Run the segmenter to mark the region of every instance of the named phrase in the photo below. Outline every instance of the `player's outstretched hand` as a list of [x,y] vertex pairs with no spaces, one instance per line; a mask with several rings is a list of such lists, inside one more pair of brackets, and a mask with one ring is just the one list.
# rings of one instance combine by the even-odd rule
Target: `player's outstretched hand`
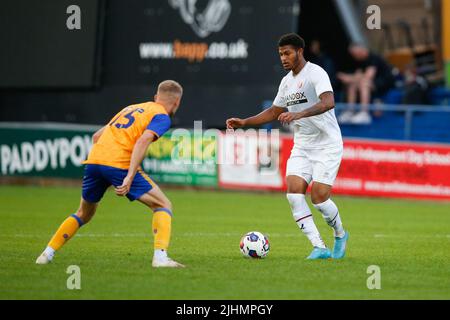
[[128,176],[126,176],[123,181],[121,186],[115,187],[115,191],[116,195],[121,196],[125,196],[130,190],[131,185],[132,181],[132,178]]
[[245,126],[245,122],[243,119],[237,118],[229,118],[231,119],[227,119],[226,122],[227,129],[231,129],[240,128]]
[[288,124],[293,121],[301,118],[299,114],[300,113],[292,112],[285,112],[281,114],[280,114],[278,118],[279,121],[284,125],[284,124]]

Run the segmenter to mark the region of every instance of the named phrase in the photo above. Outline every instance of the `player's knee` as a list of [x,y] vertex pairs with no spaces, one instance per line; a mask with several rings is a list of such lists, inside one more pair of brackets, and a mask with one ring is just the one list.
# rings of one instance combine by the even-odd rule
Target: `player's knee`
[[288,184],[287,189],[287,193],[301,193],[301,188],[297,186],[291,185]]
[[169,199],[165,198],[166,199],[158,199],[158,201],[154,203],[153,209],[158,209],[163,208],[167,209],[171,211],[173,210],[173,207],[171,201]]
[[314,204],[319,204],[324,202],[330,198],[330,192],[327,190],[313,189],[311,193],[311,202]]
[[81,209],[77,209],[79,210],[76,212],[76,216],[77,214],[78,218],[80,218],[84,225],[85,224],[87,223],[92,219],[93,215]]
[[173,208],[172,204],[170,200],[166,199],[164,203],[164,207],[170,210],[171,212],[173,209]]
[[307,187],[307,183],[300,182],[299,178],[295,177],[288,176],[286,179],[287,187],[287,193],[295,193],[304,194],[306,191]]

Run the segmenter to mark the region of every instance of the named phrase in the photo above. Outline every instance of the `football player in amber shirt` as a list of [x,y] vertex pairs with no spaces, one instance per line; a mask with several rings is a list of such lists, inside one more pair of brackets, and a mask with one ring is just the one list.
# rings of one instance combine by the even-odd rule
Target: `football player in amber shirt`
[[94,215],[97,207],[107,188],[113,184],[117,196],[126,196],[130,201],[137,200],[145,204],[153,210],[154,253],[152,267],[184,267],[183,265],[169,258],[167,254],[171,233],[172,206],[170,201],[156,184],[141,170],[140,165],[150,144],[164,134],[170,127],[171,123],[170,116],[176,112],[180,103],[183,89],[180,84],[172,80],[167,80],[160,83],[154,101],[129,106],[120,111],[108,124],[96,132],[93,137],[94,144],[86,161],[82,187],[82,196],[80,206],[76,213],[68,217],[62,224],[56,232],[41,255],[36,260],[36,264],[46,264],[52,261],[54,255],[77,231],[84,224],[90,221]]

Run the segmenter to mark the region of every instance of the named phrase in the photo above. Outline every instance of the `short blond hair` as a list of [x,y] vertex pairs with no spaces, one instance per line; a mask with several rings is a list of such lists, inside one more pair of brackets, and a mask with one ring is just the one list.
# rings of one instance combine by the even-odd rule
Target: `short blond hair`
[[181,85],[177,82],[173,80],[166,80],[161,82],[158,86],[157,93],[157,95],[169,95],[173,97],[181,97],[183,93],[183,89]]

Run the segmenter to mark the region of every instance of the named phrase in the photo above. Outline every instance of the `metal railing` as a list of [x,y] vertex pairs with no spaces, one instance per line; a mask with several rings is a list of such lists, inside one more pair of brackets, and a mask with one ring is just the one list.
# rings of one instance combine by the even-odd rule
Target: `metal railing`
[[[371,104],[367,107],[371,111],[385,111],[404,112],[405,121],[404,130],[404,136],[405,140],[411,140],[411,133],[413,128],[412,123],[414,113],[419,112],[439,112],[450,113],[450,106],[432,105],[414,105],[406,104],[402,105],[380,104]],[[357,104],[353,105],[350,105],[346,103],[336,103],[336,108],[337,114],[345,110],[361,110],[361,106]],[[448,125],[450,130],[450,122]]]

